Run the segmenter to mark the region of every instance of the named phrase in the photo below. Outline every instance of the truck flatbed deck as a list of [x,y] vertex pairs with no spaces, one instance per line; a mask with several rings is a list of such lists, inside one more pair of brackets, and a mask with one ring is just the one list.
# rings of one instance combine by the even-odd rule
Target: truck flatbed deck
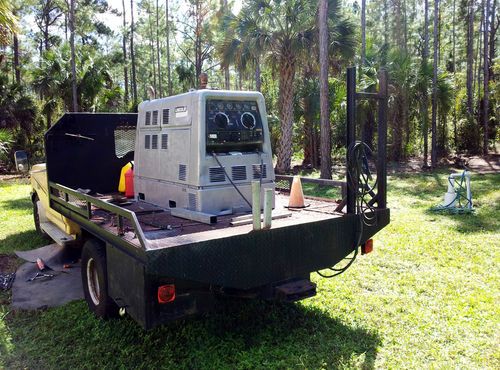
[[[147,250],[171,247],[219,238],[245,234],[252,232],[252,226],[251,222],[244,225],[233,225],[233,220],[241,220],[247,216],[251,216],[251,212],[219,216],[217,218],[217,222],[213,224],[207,224],[172,216],[168,210],[141,201],[129,200],[122,201],[123,205],[115,201],[115,195],[103,195],[96,198],[116,205],[126,210],[134,212],[145,237]],[[276,204],[273,214],[273,228],[286,227],[333,218],[341,217],[342,213],[336,212],[337,202],[326,199],[321,200],[307,198],[307,207],[302,209],[287,209],[289,195],[281,192],[276,192]],[[110,211],[93,206],[92,211],[93,217],[89,220],[111,233],[119,234],[117,219]],[[134,232],[131,223],[126,220],[123,225],[124,229],[123,238],[130,243],[140,247],[140,243]],[[76,207],[78,202],[72,202]]]

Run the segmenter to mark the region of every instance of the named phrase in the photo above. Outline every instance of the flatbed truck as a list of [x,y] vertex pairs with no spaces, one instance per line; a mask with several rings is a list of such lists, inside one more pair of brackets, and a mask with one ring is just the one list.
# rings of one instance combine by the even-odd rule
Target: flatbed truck
[[[141,105],[138,114],[67,113],[45,133],[46,163],[32,166],[31,176],[34,219],[37,230],[48,235],[59,244],[81,249],[82,277],[85,298],[90,309],[100,318],[114,317],[120,310],[128,314],[144,328],[149,329],[159,324],[208,310],[223,296],[290,301],[296,301],[316,295],[316,286],[310,279],[310,274],[336,265],[350,255],[366,249],[370,239],[389,222],[390,212],[386,206],[385,137],[384,107],[382,105],[378,129],[379,141],[376,188],[370,189],[372,199],[368,210],[356,205],[361,177],[348,171],[347,181],[338,181],[302,178],[303,184],[340,187],[343,199],[339,201],[306,196],[307,208],[287,209],[292,177],[275,175],[267,166],[267,178],[263,178],[263,160],[252,163],[264,154],[269,137],[262,96],[258,93],[240,95],[229,92],[205,90],[182,95],[191,103],[181,104],[176,100],[165,116],[155,104],[171,102],[161,99]],[[155,163],[165,167],[167,162],[155,162],[155,154],[141,152],[152,145],[151,135],[176,137],[179,130],[194,129],[197,125],[197,120],[202,134],[198,137],[191,131],[190,140],[181,143],[186,149],[198,145],[203,149],[189,155],[187,173],[175,173],[188,184],[192,171],[209,171],[201,163],[202,159],[224,170],[208,180],[221,181],[212,187],[200,185],[193,186],[160,179],[152,180],[143,167]],[[249,160],[248,169],[265,186],[275,189],[273,221],[270,229],[255,230],[249,221],[251,214],[243,202],[231,212],[210,210],[216,218],[204,223],[197,217],[180,218],[173,214],[176,207],[196,215],[204,215],[221,193],[220,203],[243,198],[250,181],[239,172],[228,173],[224,169],[241,160]],[[233,105],[255,100],[262,117],[261,133],[244,134],[251,127],[256,130],[259,125],[247,119],[246,125],[227,128],[233,114],[243,116]],[[135,186],[142,175],[144,183],[130,200],[116,191],[122,167],[135,159]],[[353,95],[352,86],[348,122],[348,146],[354,145]],[[168,161],[182,161],[177,153],[162,152],[159,141],[156,149]],[[210,128],[213,123],[226,118],[213,129],[222,140],[217,142]],[[185,112],[193,107],[197,112],[187,122]],[[222,118],[208,108],[214,98],[213,110],[226,111]],[[211,138],[216,148],[213,152],[205,150]],[[158,128],[147,127],[148,118],[150,123],[157,119]],[[220,103],[229,99],[232,103],[229,110]],[[175,127],[174,110],[179,117],[179,127]],[[149,194],[160,191],[160,201]],[[190,194],[199,195],[194,204]],[[362,222],[368,213],[370,223]],[[386,103],[382,92],[379,100]],[[210,190],[209,197],[202,192]],[[235,130],[241,131],[236,139]]]

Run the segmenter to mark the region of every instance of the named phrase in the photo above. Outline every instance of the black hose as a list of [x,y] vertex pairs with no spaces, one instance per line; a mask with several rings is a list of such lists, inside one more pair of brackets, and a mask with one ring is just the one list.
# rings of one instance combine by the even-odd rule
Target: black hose
[[354,256],[343,258],[350,261],[344,267],[340,268],[329,267],[329,270],[333,271],[333,274],[327,275],[317,271],[319,275],[325,278],[331,278],[341,274],[347,270],[354,262],[358,254],[358,247],[361,242],[364,226],[374,226],[377,221],[375,209],[370,202],[373,198],[373,193],[376,188],[378,179],[375,180],[374,184],[370,186],[371,174],[368,164],[368,154],[372,156],[372,151],[366,143],[357,141],[352,144],[348,147],[347,176],[351,187],[355,189],[356,207],[356,212],[359,218],[359,230],[354,247]]

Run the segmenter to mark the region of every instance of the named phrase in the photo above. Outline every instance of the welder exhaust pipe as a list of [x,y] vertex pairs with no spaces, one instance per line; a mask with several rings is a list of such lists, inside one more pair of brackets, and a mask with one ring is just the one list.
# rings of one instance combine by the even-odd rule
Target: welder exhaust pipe
[[269,229],[271,228],[272,218],[272,214],[273,196],[274,190],[272,189],[265,189],[264,194],[264,218],[263,229]]
[[260,181],[256,180],[253,180],[251,184],[252,190],[252,205],[253,225],[253,229],[256,230],[260,230],[261,228],[261,209],[260,194],[261,190]]

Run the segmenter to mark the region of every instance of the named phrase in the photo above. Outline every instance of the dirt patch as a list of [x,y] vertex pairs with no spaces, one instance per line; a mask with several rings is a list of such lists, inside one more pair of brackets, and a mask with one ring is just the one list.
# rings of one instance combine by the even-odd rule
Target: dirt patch
[[10,173],[8,174],[1,174],[0,177],[0,182],[15,181],[20,182],[24,182],[28,183],[29,181],[29,176],[25,174]]
[[[451,171],[458,171],[466,169],[474,173],[479,174],[500,173],[500,154],[491,154],[487,156],[455,156],[442,159],[438,165],[438,169],[445,169]],[[430,168],[423,168],[423,157],[414,157],[416,158],[411,158],[404,162],[392,162],[388,164],[388,173],[394,174],[401,173],[420,173],[430,171]]]
[[15,255],[1,254],[0,255],[0,272],[3,273],[10,273],[15,272],[17,268],[21,263],[21,262]]

